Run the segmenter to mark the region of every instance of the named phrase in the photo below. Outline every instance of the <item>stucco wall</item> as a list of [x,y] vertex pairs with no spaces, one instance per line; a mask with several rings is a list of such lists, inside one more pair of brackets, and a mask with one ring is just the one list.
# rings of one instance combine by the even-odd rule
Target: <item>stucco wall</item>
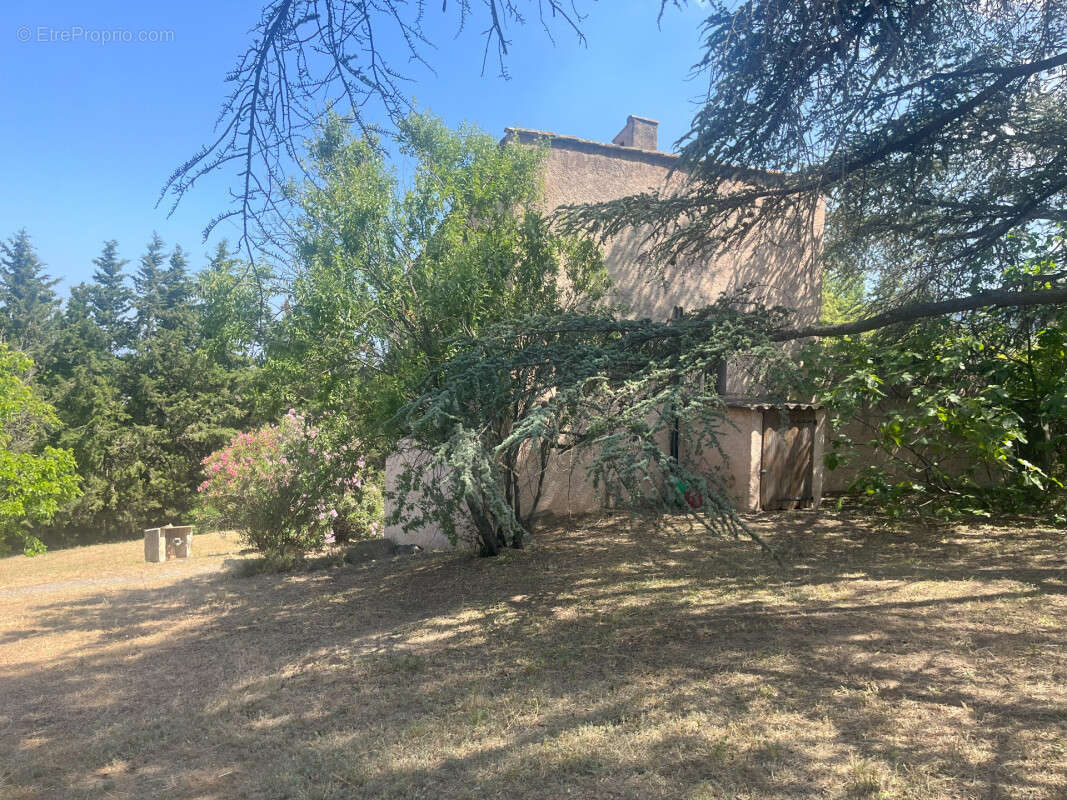
[[[719,448],[708,446],[697,451],[689,441],[685,431],[681,431],[680,459],[696,472],[724,474],[727,488],[736,507],[743,512],[758,512],[760,505],[764,410],[760,407],[732,406],[727,409],[727,419],[717,433]],[[604,487],[594,487],[588,476],[588,466],[595,453],[587,450],[553,455],[545,472],[535,513],[563,517],[594,513],[606,507]],[[428,550],[452,548],[448,538],[432,525],[407,532],[397,524],[386,527],[385,537],[401,544],[416,544]],[[820,504],[825,480],[823,458],[827,422],[825,410],[817,409],[813,444],[812,493],[816,507]],[[541,465],[535,458],[528,454],[520,459],[520,488],[524,514],[532,507]],[[407,447],[386,459],[386,492],[395,491],[400,473],[410,464],[417,467],[424,456],[417,449]],[[459,547],[476,550],[474,533],[469,525],[461,525]],[[830,473],[831,491],[835,473]],[[665,439],[660,444],[666,450],[668,445]]]
[[[414,544],[428,551],[453,549],[453,544],[436,524],[423,525],[406,530],[403,523],[386,525],[382,536],[398,544]],[[410,468],[423,473],[427,471],[424,465],[426,454],[406,441],[386,459],[385,484],[387,498],[397,491],[405,471]],[[460,549],[475,549],[475,532],[467,520],[457,519],[458,538],[457,545]],[[414,491],[407,499],[407,503],[417,505],[422,499],[422,492]],[[431,480],[441,480],[445,474],[440,470],[430,476]],[[389,516],[395,506],[391,500],[387,499],[387,516]]]
[[696,472],[725,474],[727,486],[738,509],[748,512],[759,511],[760,489],[760,472],[762,445],[762,411],[740,407],[730,407],[728,411],[727,424],[720,429],[717,436],[722,452],[711,446],[697,452],[690,452],[683,441],[680,450],[680,460]]
[[[559,516],[581,515],[596,512],[604,507],[605,494],[602,488],[594,487],[588,477],[588,470],[593,454],[588,451],[570,451],[551,456],[540,487],[540,497],[537,503],[537,513],[547,513]],[[536,497],[540,468],[540,459],[525,453],[520,468],[520,498],[524,509],[531,508]]]
[[[713,446],[694,451],[682,430],[681,459],[691,468],[703,472],[723,471],[733,500],[742,511],[759,511],[763,411],[745,407],[732,407],[727,410],[727,418],[718,435],[721,452]],[[605,494],[602,487],[594,488],[588,477],[588,467],[594,452],[587,450],[553,455],[546,470],[536,513],[563,517],[594,513],[604,508]],[[450,541],[436,526],[430,525],[407,531],[400,525],[388,525],[384,536],[400,544],[416,544],[427,550],[452,548]],[[401,473],[410,465],[418,469],[425,456],[419,450],[406,446],[386,460],[386,490],[390,493],[396,490]],[[536,458],[526,455],[520,462],[520,489],[524,509],[530,509],[535,496],[540,465]],[[461,526],[460,547],[474,549],[474,531],[468,526]],[[414,493],[411,499],[417,503],[421,495]],[[443,474],[437,473],[433,478],[440,481]]]
[[[668,319],[675,305],[690,310],[710,305],[724,293],[752,284],[755,298],[770,306],[779,305],[797,310],[797,323],[816,323],[821,308],[821,276],[816,255],[821,247],[824,218],[823,202],[798,202],[789,212],[765,223],[739,244],[726,250],[703,254],[698,258],[678,259],[677,263],[651,265],[646,255],[645,232],[637,230],[612,238],[604,245],[605,263],[613,279],[615,300],[628,308],[629,316]],[[670,174],[677,165],[674,155],[515,129],[508,133],[523,143],[551,142],[546,161],[543,195],[544,210],[551,211],[562,205],[603,202],[654,190],[675,191],[682,183],[681,173]]]
[[[680,457],[687,467],[699,472],[724,471],[727,475],[727,486],[735,503],[743,510],[759,510],[759,475],[762,440],[762,412],[738,407],[727,408],[727,419],[718,432],[721,451],[711,446],[695,451],[687,438],[685,429],[681,431]],[[559,516],[578,515],[596,512],[604,507],[606,494],[603,487],[594,487],[588,477],[588,466],[595,453],[584,449],[577,454],[573,451],[553,457],[545,472],[537,512]],[[524,507],[529,508],[534,498],[540,464],[528,457],[522,464],[520,485]],[[659,444],[665,452],[669,449],[668,433],[664,433]]]
[[[889,457],[883,449],[869,446],[869,442],[880,437],[880,429],[893,415],[895,408],[894,403],[886,402],[876,407],[862,411],[834,432],[849,438],[855,446],[845,451],[848,460],[833,470],[826,470],[825,491],[829,494],[839,494],[851,491],[853,482],[866,468],[874,466],[882,470],[893,480],[910,480],[916,474],[910,467],[905,469],[905,464],[914,465],[918,463],[918,457],[903,447],[896,448],[895,454],[904,464]],[[962,476],[970,472],[972,478],[978,485],[990,487],[998,485],[1005,477],[997,471],[990,469],[974,469],[975,465],[964,455],[938,461],[938,468],[951,475]],[[942,446],[951,442],[942,431]],[[959,445],[959,452],[965,452],[962,441]],[[953,449],[947,446],[942,452]]]

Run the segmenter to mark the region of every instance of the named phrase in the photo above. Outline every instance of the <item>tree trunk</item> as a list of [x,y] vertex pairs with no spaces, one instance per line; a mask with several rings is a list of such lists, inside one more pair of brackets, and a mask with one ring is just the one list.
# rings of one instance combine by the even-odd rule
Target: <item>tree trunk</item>
[[466,500],[469,512],[480,540],[480,555],[484,557],[490,557],[498,555],[502,545],[497,527],[493,525],[489,517],[483,512],[482,505],[477,499],[469,495]]

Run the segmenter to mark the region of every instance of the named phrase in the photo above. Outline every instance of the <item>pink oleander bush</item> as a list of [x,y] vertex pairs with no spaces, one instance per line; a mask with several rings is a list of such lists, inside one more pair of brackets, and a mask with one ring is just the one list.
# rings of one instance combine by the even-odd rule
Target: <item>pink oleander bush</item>
[[235,436],[226,446],[202,460],[206,476],[199,488],[197,520],[202,527],[240,529],[250,546],[276,560],[291,561],[328,544],[376,536],[382,533],[383,503],[379,477],[369,468],[359,446],[308,422],[305,418],[291,409],[278,423]]

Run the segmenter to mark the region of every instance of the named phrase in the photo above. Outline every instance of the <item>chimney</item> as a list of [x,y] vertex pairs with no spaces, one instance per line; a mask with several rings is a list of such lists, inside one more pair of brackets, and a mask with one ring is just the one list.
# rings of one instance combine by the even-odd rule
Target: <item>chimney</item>
[[653,151],[657,150],[657,139],[658,121],[629,114],[626,125],[620,133],[612,140],[615,145]]

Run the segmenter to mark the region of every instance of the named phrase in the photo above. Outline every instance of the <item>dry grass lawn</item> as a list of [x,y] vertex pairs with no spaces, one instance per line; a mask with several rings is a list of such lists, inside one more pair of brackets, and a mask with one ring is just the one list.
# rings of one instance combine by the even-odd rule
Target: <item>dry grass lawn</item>
[[1067,798],[1067,539],[1062,532],[1008,526],[894,533],[836,515],[797,514],[762,521],[760,529],[786,553],[784,568],[761,556],[751,544],[710,541],[680,520],[658,529],[634,520],[608,520],[539,533],[537,547],[489,561],[449,555],[404,557],[295,575],[234,576],[223,565],[240,547],[235,540],[201,536],[189,563],[144,565],[139,542],[0,561],[0,798],[34,798],[933,798]]

